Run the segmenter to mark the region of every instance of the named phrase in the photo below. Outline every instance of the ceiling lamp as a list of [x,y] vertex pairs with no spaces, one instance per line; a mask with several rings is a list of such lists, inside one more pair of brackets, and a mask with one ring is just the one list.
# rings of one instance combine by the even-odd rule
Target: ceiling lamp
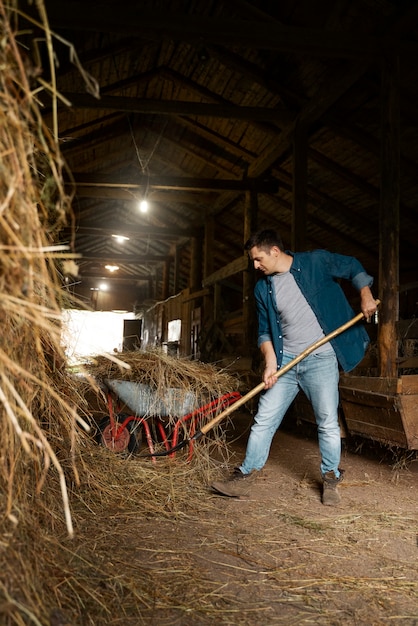
[[142,199],[139,203],[139,209],[141,213],[147,213],[149,207],[148,202],[146,199]]
[[124,243],[124,241],[128,241],[129,239],[129,237],[121,235],[112,234],[112,237],[116,239],[118,243]]
[[114,272],[118,270],[119,270],[119,266],[115,265],[113,265],[107,264],[109,265],[105,265],[105,269],[113,273]]

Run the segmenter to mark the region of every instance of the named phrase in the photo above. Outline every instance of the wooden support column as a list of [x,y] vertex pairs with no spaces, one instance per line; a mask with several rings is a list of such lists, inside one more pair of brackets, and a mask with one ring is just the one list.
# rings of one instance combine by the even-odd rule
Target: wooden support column
[[170,265],[170,260],[166,260],[163,267],[162,288],[162,299],[165,300],[169,297],[170,293],[169,292],[169,287]]
[[394,54],[384,58],[382,66],[381,101],[381,156],[380,189],[379,290],[379,297],[382,303],[380,307],[378,336],[379,374],[384,377],[397,377],[397,367],[398,345],[396,331],[396,325],[399,315],[399,248],[400,196],[400,125],[399,78],[400,70],[399,57]]
[[178,293],[180,289],[179,287],[180,281],[180,258],[181,250],[180,246],[176,246],[175,250],[174,263],[173,273],[174,275],[174,294]]
[[154,297],[157,301],[162,299],[162,294],[160,290],[160,266],[156,264],[154,271]]
[[155,277],[151,277],[153,278],[148,278],[148,296],[147,294],[148,299],[154,299],[156,298],[155,281]]
[[[257,320],[253,293],[255,281],[255,272],[252,264],[248,259],[248,267],[243,273],[243,324],[244,340],[243,344],[247,347],[248,354],[253,354],[256,349],[256,336]],[[244,244],[253,232],[257,230],[258,218],[258,196],[256,191],[246,191],[244,211]]]
[[[189,291],[191,295],[201,290],[202,282],[202,251],[203,243],[201,237],[191,237],[190,258],[190,266]],[[187,324],[189,337],[188,338],[188,355],[195,351],[192,345],[192,332],[195,333],[194,326],[194,310],[196,306],[196,298],[192,297],[188,302],[186,306]]]
[[190,356],[191,352],[191,319],[192,301],[188,298],[190,291],[188,288],[183,291],[183,297],[181,314],[182,324],[181,332],[180,349],[180,356]]
[[221,321],[221,311],[222,307],[221,300],[221,286],[219,283],[215,283],[213,287],[214,291],[213,315],[213,319],[216,323]]
[[[214,228],[215,222],[213,216],[210,217],[205,220],[204,246],[203,269],[203,277],[204,279],[212,274],[214,270]],[[209,294],[203,298],[203,325],[210,324],[214,319],[214,303],[212,294]]]
[[293,142],[293,179],[292,202],[291,248],[295,251],[302,251],[306,249],[307,213],[307,188],[308,166],[308,149],[307,130],[305,126],[297,124],[294,131]]
[[204,257],[203,261],[204,269],[204,276],[205,278],[214,272],[214,268],[213,258],[214,238],[214,218],[211,216],[205,220],[204,245]]
[[201,288],[202,278],[202,243],[201,239],[196,237],[192,237],[190,244],[190,266],[189,285],[191,292],[192,292]]

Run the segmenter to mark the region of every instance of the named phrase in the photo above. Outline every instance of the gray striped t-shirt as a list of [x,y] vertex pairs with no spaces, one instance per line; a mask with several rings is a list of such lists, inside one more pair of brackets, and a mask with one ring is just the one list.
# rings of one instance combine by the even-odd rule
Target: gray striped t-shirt
[[[292,355],[298,355],[309,346],[324,337],[324,333],[315,315],[296,282],[292,273],[289,271],[272,275],[273,286],[275,291],[277,307],[280,315],[283,337],[283,348],[284,352]],[[315,350],[316,353],[334,350],[329,342]]]

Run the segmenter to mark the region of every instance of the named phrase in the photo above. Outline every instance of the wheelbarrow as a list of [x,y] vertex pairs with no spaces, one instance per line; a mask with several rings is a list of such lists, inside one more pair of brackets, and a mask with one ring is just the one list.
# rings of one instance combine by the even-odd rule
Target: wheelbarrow
[[189,447],[188,462],[193,457],[193,438],[197,426],[201,420],[223,410],[241,398],[240,392],[229,392],[216,399],[199,406],[199,400],[194,393],[172,388],[167,389],[163,397],[147,385],[132,381],[105,379],[103,383],[107,398],[108,415],[98,425],[98,442],[114,452],[138,452],[143,444],[143,432],[152,462],[162,454],[155,453],[155,445],[160,443],[164,446],[167,456],[174,457],[183,430],[187,422]]

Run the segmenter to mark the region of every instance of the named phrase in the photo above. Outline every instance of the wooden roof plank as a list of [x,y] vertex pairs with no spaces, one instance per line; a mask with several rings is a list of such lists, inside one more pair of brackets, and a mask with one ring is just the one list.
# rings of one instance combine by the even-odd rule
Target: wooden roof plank
[[283,25],[274,20],[269,21],[241,20],[229,18],[211,18],[203,16],[191,16],[186,14],[148,13],[141,7],[125,6],[123,13],[115,11],[113,6],[101,5],[99,11],[95,6],[83,2],[59,5],[52,0],[47,0],[46,4],[50,23],[53,28],[65,28],[80,31],[106,32],[127,35],[140,35],[141,39],[158,40],[163,38],[198,43],[207,42],[287,52],[295,52],[301,54],[313,54],[338,58],[375,58],[380,54],[381,44],[377,38],[357,33],[327,31]]

